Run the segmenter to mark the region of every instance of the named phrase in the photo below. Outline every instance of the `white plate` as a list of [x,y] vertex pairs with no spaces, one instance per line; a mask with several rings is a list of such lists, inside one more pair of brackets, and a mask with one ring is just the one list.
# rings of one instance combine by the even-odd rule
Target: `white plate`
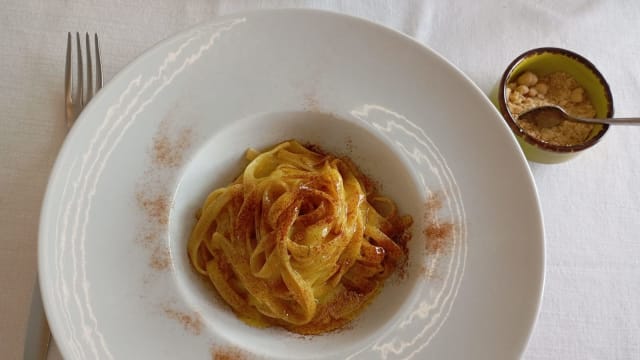
[[[155,46],[115,77],[87,107],[69,135],[54,167],[42,211],[39,247],[39,271],[46,312],[56,339],[66,359],[209,359],[224,355],[252,358],[303,359],[307,358],[368,359],[379,358],[502,359],[519,357],[525,347],[537,314],[543,286],[544,254],[543,228],[535,188],[526,162],[510,132],[491,104],[473,83],[441,57],[406,36],[367,21],[320,11],[287,10],[247,13],[221,18],[195,27]],[[290,138],[312,142],[350,157],[383,186],[383,192],[397,200],[402,211],[413,215],[415,222],[406,279],[390,279],[383,291],[354,323],[339,332],[313,337],[296,336],[279,329],[258,329],[245,326],[218,300],[210,285],[195,276],[186,257],[186,243],[197,209],[210,189],[230,182],[241,169],[243,152],[249,147],[262,148]],[[453,234],[428,251],[423,230],[433,221],[452,224]],[[443,205],[430,220],[425,214],[428,193],[441,194]]]

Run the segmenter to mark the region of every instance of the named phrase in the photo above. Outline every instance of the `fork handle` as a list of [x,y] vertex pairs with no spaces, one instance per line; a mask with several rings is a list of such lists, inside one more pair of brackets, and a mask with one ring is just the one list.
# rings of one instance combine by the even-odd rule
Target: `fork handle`
[[29,319],[27,325],[26,341],[24,343],[23,360],[41,360],[46,359],[48,352],[49,344],[51,337],[51,333],[46,318],[42,301],[38,278],[36,277],[32,297],[30,313]]

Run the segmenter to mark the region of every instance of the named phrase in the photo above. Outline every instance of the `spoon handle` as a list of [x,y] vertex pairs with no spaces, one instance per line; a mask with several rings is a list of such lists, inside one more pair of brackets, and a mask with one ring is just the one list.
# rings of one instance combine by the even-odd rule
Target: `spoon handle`
[[600,124],[621,125],[640,125],[640,118],[636,117],[629,117],[625,118],[608,118],[604,119],[598,118],[576,118],[580,121],[590,123]]

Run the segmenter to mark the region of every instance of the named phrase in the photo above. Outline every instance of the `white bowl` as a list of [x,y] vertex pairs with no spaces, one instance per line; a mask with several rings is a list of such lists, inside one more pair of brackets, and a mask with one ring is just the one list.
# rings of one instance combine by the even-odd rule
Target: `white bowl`
[[[117,75],[86,108],[66,140],[53,170],[42,211],[39,245],[39,271],[44,302],[53,333],[66,359],[177,358],[208,358],[228,351],[259,358],[303,359],[308,358],[515,358],[523,352],[536,317],[543,286],[544,250],[542,220],[532,177],[515,140],[493,106],[471,82],[444,59],[404,35],[360,19],[320,11],[280,10],[237,14],[207,22],[156,45]],[[242,156],[248,147],[264,148],[291,138],[317,144],[333,152],[350,156],[415,221],[406,280],[391,279],[373,303],[348,328],[321,336],[301,337],[276,328],[259,329],[246,326],[217,298],[211,286],[193,273],[187,260],[186,243],[196,212],[211,189],[229,183],[243,168]],[[454,231],[443,247],[430,249],[423,231],[435,221],[452,223]],[[443,196],[442,208],[428,217],[427,200],[431,193]]]

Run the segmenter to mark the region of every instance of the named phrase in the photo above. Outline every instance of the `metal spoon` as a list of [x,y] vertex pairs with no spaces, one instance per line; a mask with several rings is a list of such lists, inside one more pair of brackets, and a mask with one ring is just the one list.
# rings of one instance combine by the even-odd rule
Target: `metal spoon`
[[541,106],[522,113],[518,118],[519,120],[529,122],[541,128],[550,128],[558,125],[563,121],[570,121],[586,123],[618,125],[640,125],[640,118],[587,118],[582,118],[574,117],[566,113],[564,109],[558,106]]

